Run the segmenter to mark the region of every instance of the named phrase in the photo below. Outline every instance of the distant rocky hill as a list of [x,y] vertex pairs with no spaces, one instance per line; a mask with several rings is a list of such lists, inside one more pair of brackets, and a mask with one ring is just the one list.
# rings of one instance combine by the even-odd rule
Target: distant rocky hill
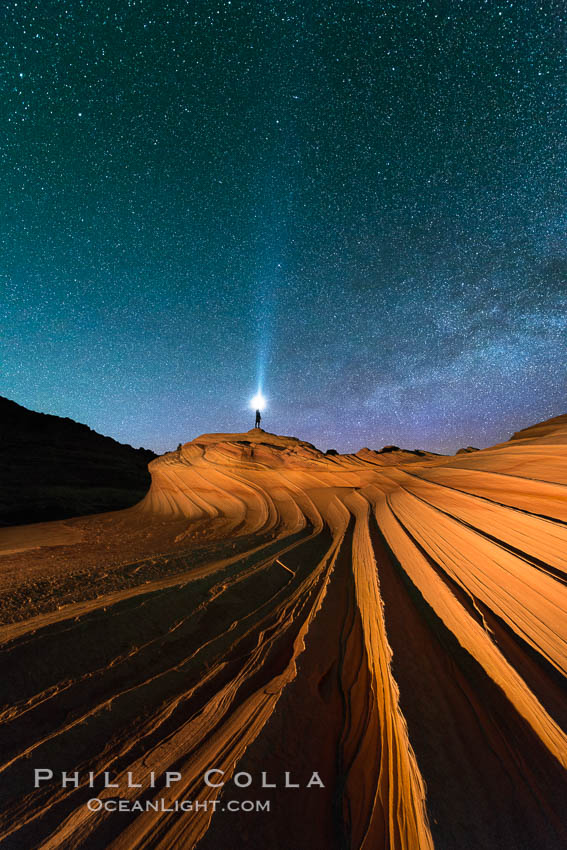
[[565,443],[565,434],[567,426],[567,414],[563,414],[525,428],[515,433],[511,436],[510,441],[518,441],[533,442],[536,440],[548,443]]
[[134,504],[144,496],[150,484],[147,465],[156,455],[151,451],[122,444],[70,419],[31,411],[6,398],[0,397],[0,526],[46,521],[125,508]]

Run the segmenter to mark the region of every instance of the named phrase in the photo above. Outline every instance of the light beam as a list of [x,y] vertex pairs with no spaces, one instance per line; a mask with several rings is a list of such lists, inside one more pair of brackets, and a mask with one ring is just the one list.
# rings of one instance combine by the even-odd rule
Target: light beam
[[263,411],[265,408],[267,403],[266,399],[259,390],[256,395],[251,399],[250,403],[250,407],[255,410]]

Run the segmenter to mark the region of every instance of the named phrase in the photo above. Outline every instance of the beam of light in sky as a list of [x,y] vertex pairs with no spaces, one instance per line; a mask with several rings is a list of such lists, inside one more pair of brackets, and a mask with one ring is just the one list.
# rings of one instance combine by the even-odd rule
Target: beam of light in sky
[[274,273],[264,278],[261,285],[262,289],[257,298],[256,314],[257,318],[258,347],[257,362],[257,386],[258,396],[261,397],[266,381],[266,374],[271,352],[274,319],[276,312],[276,294],[282,265],[278,262]]
[[263,411],[267,404],[267,400],[260,391],[250,400],[250,407],[253,409]]

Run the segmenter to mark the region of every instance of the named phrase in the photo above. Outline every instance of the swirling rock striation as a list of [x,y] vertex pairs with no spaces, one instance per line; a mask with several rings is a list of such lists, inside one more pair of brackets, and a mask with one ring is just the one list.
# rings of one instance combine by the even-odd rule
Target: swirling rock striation
[[[2,717],[3,811],[0,839],[7,847],[70,848],[235,848],[240,847],[437,850],[490,848],[554,850],[567,844],[565,805],[567,609],[567,416],[523,430],[501,446],[447,457],[389,447],[380,453],[365,449],[353,455],[323,454],[307,442],[262,432],[205,435],[149,463],[153,483],[142,503],[105,519],[103,561],[112,589],[92,595],[92,584],[102,567],[84,572],[91,517],[73,529],[81,541],[59,539],[51,526],[37,527],[33,550],[4,558],[6,597],[29,587],[32,552],[57,546],[57,589],[65,604],[25,609],[0,628],[2,662],[7,674]],[[34,767],[93,775],[97,789],[106,770],[120,787],[97,791],[95,796],[144,802],[152,799],[209,801],[196,811],[90,812],[85,804],[95,791],[54,781],[32,788]],[[227,800],[269,800],[271,812],[222,812]],[[202,775],[209,767],[224,771],[224,788],[206,788]],[[128,554],[145,534],[153,557],[129,562]],[[237,773],[253,776],[251,788],[240,788],[231,781]],[[169,790],[162,787],[166,770],[181,774]],[[315,770],[326,787],[305,787]],[[286,770],[300,789],[283,788]],[[262,771],[278,788],[260,788]]]

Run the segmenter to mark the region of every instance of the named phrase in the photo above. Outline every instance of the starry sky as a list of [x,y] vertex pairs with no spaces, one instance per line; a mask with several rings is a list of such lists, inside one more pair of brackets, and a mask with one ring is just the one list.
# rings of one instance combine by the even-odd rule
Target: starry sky
[[451,452],[463,445],[485,446],[507,438],[513,431],[564,411],[567,255],[565,190],[566,137],[564,4],[553,0],[411,0],[407,2],[283,0],[119,0],[4,0],[0,13],[2,112],[0,143],[1,394],[35,410],[71,417],[124,442],[163,452],[206,431],[246,431],[254,425],[248,402],[260,385],[268,399],[263,427],[344,452],[388,443]]

